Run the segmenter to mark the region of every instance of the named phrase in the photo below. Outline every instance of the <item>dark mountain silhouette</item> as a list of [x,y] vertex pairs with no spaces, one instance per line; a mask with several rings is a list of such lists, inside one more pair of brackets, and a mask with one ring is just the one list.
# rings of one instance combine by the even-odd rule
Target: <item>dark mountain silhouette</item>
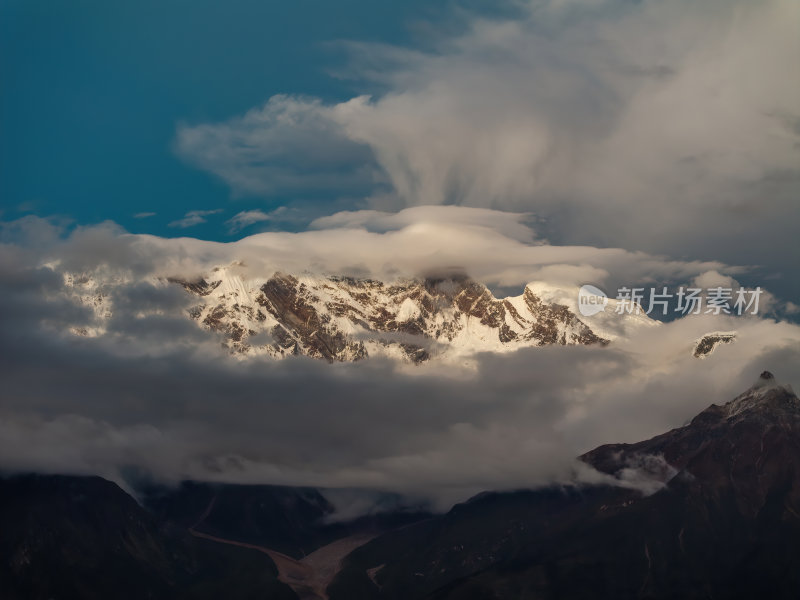
[[482,495],[455,507],[446,515],[382,536],[352,553],[330,590],[332,599],[367,598],[464,600],[564,598],[800,598],[800,402],[791,389],[776,384],[771,374],[764,372],[755,386],[724,406],[711,405],[687,425],[638,444],[614,444],[600,447],[580,458],[598,469],[623,480],[635,472],[665,486],[650,495],[616,486],[573,487]]
[[279,581],[277,568],[269,557],[246,550],[195,538],[185,531],[165,533],[155,518],[115,484],[98,477],[76,477],[26,475],[0,479],[0,597],[8,600],[93,599],[193,598],[210,600],[218,597],[292,599],[297,598],[288,587]]
[[333,508],[320,492],[314,489],[186,483],[176,488],[144,486],[137,502],[115,484],[96,477],[21,475],[0,479],[0,595],[4,598],[286,598],[344,600],[397,599],[470,600],[608,598],[800,598],[800,399],[765,371],[753,387],[723,406],[711,405],[686,425],[637,444],[606,444],[580,457],[607,477],[604,485],[574,485],[503,493],[485,492],[437,517],[419,511],[393,510],[347,522],[330,522]]

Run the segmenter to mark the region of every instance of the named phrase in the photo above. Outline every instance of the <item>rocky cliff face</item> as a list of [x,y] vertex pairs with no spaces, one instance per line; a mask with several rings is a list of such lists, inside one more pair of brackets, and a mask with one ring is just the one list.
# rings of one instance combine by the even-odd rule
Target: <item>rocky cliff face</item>
[[[154,285],[181,285],[192,301],[189,317],[208,330],[222,334],[226,346],[236,354],[278,357],[304,355],[329,361],[354,361],[370,356],[383,356],[418,363],[437,358],[457,360],[482,351],[503,352],[531,346],[608,344],[608,339],[596,333],[567,306],[547,298],[528,286],[520,296],[498,299],[483,285],[463,275],[409,279],[387,282],[347,277],[290,274],[277,272],[266,278],[251,275],[242,267],[233,265],[215,269],[204,277],[193,279],[173,277]],[[94,311],[99,326],[74,332],[81,335],[102,335],[102,322],[114,311],[107,289],[114,284],[100,283],[94,277],[70,276],[66,283],[73,290],[75,298]]]
[[705,358],[713,353],[717,347],[723,344],[729,344],[736,341],[736,332],[711,332],[706,334],[696,341],[693,352],[693,356],[701,359]]
[[[278,273],[266,280],[246,280],[221,269],[209,278],[196,282],[183,282],[184,287],[199,300],[191,316],[205,326],[225,334],[232,349],[241,352],[264,352],[271,355],[302,354],[331,361],[357,360],[370,355],[384,355],[400,357],[419,363],[435,355],[449,354],[462,355],[484,350],[501,351],[518,347],[554,344],[601,344],[605,342],[565,306],[545,303],[528,289],[517,298],[496,299],[486,287],[466,277],[401,281],[393,284],[366,279],[302,276]],[[266,333],[269,341],[260,343],[251,340],[260,333]]]

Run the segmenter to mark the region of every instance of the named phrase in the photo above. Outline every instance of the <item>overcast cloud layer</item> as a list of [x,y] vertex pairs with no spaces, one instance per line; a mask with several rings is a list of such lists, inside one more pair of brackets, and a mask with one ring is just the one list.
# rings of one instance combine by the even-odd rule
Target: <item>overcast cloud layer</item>
[[[800,193],[800,80],[793,75],[800,50],[800,5],[792,0],[558,1],[519,2],[516,18],[503,20],[472,19],[463,34],[441,35],[428,52],[370,44],[344,43],[353,61],[340,75],[356,79],[369,94],[329,105],[318,99],[281,95],[227,122],[180,126],[175,147],[185,159],[224,178],[235,192],[265,194],[292,191],[300,194],[323,188],[350,197],[366,196],[364,206],[392,210],[412,205],[453,204],[531,212],[547,219],[547,236],[557,242],[617,247],[736,263],[765,265],[764,273],[779,278],[800,263],[800,247],[794,243]],[[787,299],[800,297],[794,277],[774,284]]]
[[[575,472],[573,457],[602,443],[639,440],[680,425],[712,402],[723,403],[745,389],[765,367],[787,382],[800,384],[800,327],[760,316],[744,318],[701,315],[663,324],[605,348],[581,347],[534,348],[509,354],[477,356],[474,370],[433,364],[419,368],[372,359],[352,364],[329,364],[304,358],[235,360],[222,349],[217,338],[186,318],[190,299],[179,286],[160,284],[154,277],[195,273],[239,259],[267,277],[276,268],[348,269],[377,276],[415,275],[419,270],[458,266],[482,280],[513,286],[546,274],[554,280],[608,282],[648,276],[672,281],[717,280],[737,273],[725,265],[672,261],[639,253],[583,247],[556,247],[538,244],[521,215],[455,207],[427,207],[392,214],[373,212],[339,214],[316,223],[317,230],[296,234],[270,232],[229,244],[128,235],[111,224],[64,233],[57,225],[35,218],[4,225],[0,256],[0,345],[3,388],[0,410],[0,467],[4,469],[99,474],[121,481],[132,469],[168,481],[194,479],[393,490],[434,499],[442,506],[485,489],[516,488],[572,479],[591,480],[597,474]],[[64,271],[95,272],[125,280],[113,292],[114,311],[105,336],[91,339],[72,336],[70,327],[91,324],[91,312],[68,301],[62,292]],[[692,356],[693,341],[708,331],[738,331],[738,340],[701,361]]]

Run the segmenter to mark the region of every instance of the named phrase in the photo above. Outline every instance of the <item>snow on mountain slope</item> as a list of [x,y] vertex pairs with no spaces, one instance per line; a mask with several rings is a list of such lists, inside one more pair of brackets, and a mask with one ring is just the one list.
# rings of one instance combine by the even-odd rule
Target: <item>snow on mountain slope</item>
[[[552,345],[603,345],[632,329],[656,323],[643,315],[605,315],[579,318],[576,307],[577,290],[561,289],[538,282],[529,284],[520,296],[497,299],[485,286],[461,274],[383,282],[370,279],[309,274],[295,275],[277,272],[268,277],[253,276],[242,263],[214,268],[203,277],[155,279],[149,283],[156,286],[181,285],[192,300],[188,315],[202,327],[222,334],[226,346],[236,355],[265,355],[277,358],[297,354],[333,361],[352,361],[371,356],[384,356],[414,363],[436,359],[459,360],[479,352],[506,352],[525,347]],[[103,323],[113,311],[110,290],[122,280],[106,280],[90,275],[67,275],[64,282],[75,300],[94,309],[96,327],[74,332],[82,335],[103,335]]]
[[[496,299],[486,287],[464,276],[385,283],[376,280],[277,273],[267,279],[244,279],[236,266],[217,269],[202,281],[180,282],[199,301],[191,313],[192,318],[211,329],[225,333],[231,348],[239,352],[266,353],[275,356],[302,354],[329,360],[356,360],[367,356],[384,355],[422,362],[435,355],[462,356],[481,351],[502,352],[525,346],[607,343],[564,306],[544,302],[530,291],[515,299]],[[259,333],[269,334],[270,342],[256,345],[250,340]]]
[[693,355],[697,358],[703,359],[712,354],[716,348],[722,344],[729,344],[736,341],[736,331],[729,332],[711,332],[704,335],[696,341]]
[[788,411],[796,416],[800,411],[800,402],[790,386],[779,383],[770,371],[764,371],[754,385],[722,407],[728,419],[756,411],[771,411],[772,413]]
[[[587,317],[582,317],[597,335],[612,341],[621,338],[629,338],[635,331],[656,327],[661,323],[649,317],[643,310],[622,313],[617,313],[619,302],[616,298],[610,297],[605,310]],[[526,287],[545,302],[563,304],[576,314],[580,314],[578,304],[579,290],[578,286],[557,286],[544,282],[538,281],[529,283]]]
[[73,299],[79,304],[89,308],[92,312],[96,326],[92,327],[77,326],[72,328],[72,334],[87,337],[96,337],[105,333],[104,322],[112,315],[111,304],[106,286],[98,282],[96,278],[90,275],[66,273],[64,277],[64,286],[70,292]]

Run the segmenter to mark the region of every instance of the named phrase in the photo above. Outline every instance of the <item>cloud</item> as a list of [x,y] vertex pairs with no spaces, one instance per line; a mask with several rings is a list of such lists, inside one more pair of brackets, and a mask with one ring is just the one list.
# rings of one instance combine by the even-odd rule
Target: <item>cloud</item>
[[184,228],[188,228],[207,222],[206,217],[215,214],[222,212],[222,209],[217,209],[213,210],[195,210],[187,212],[182,219],[173,221],[168,224],[169,227]]
[[230,230],[235,232],[256,223],[270,220],[272,216],[260,210],[249,210],[240,212],[226,222]]
[[177,153],[191,164],[210,171],[224,180],[239,194],[275,194],[287,191],[322,192],[334,191],[339,194],[369,193],[382,178],[366,145],[348,138],[339,123],[340,116],[349,111],[349,102],[331,107],[325,105],[318,99],[279,95],[271,98],[263,107],[252,110],[242,116],[220,124],[179,125],[175,144]]
[[[365,189],[371,209],[393,211],[410,205],[453,204],[533,213],[546,222],[546,237],[561,244],[616,246],[653,253],[765,265],[764,272],[785,273],[800,261],[800,247],[782,248],[763,239],[792,239],[797,228],[800,187],[800,83],[790,75],[800,44],[794,28],[800,8],[793,0],[637,2],[610,0],[587,2],[530,1],[518,3],[514,18],[471,18],[462,33],[439,36],[428,53],[367,43],[344,45],[353,57],[349,75],[362,87],[379,92],[329,104],[318,99],[276,95],[264,107],[224,123],[180,127],[177,147],[184,158],[226,179],[237,190],[258,193],[331,189],[333,196]],[[800,283],[785,277],[775,284],[787,298],[800,296]]]
[[[606,347],[550,347],[476,356],[474,369],[434,364],[413,369],[378,359],[335,365],[300,357],[275,362],[258,358],[234,361],[215,337],[185,317],[192,297],[157,278],[166,274],[187,276],[238,259],[242,268],[267,275],[280,267],[340,269],[354,264],[369,273],[407,275],[407,270],[457,264],[494,282],[522,281],[529,275],[559,275],[565,279],[603,272],[608,281],[649,275],[715,281],[729,272],[727,266],[676,262],[641,253],[585,247],[555,247],[541,244],[532,230],[523,231],[525,215],[483,214],[459,207],[412,208],[397,215],[365,213],[338,216],[318,230],[299,233],[264,233],[228,244],[128,234],[111,224],[65,232],[55,225],[30,219],[2,228],[10,233],[0,246],[0,340],[2,391],[0,398],[0,469],[99,474],[118,479],[133,465],[162,480],[195,479],[386,490],[433,498],[443,506],[485,489],[516,488],[575,478],[575,456],[604,442],[632,442],[678,426],[711,403],[723,403],[747,387],[762,370],[769,369],[793,385],[800,383],[800,326],[754,317],[697,315],[667,323]],[[105,291],[113,308],[103,336],[82,339],[68,333],[77,324],[92,326],[94,315],[65,297],[61,274],[65,271],[100,274],[116,282]],[[691,356],[695,339],[712,330],[737,332],[737,343],[721,346],[703,362]],[[647,487],[633,471],[627,484]],[[595,476],[579,470],[581,479]]]
[[234,217],[226,221],[229,231],[233,233],[238,232],[254,224],[261,222],[282,222],[291,221],[296,217],[292,214],[297,211],[282,206],[268,212],[257,209],[238,212]]
[[156,215],[158,213],[152,212],[140,212],[133,215],[135,219],[143,219],[152,217]]
[[[683,423],[708,404],[732,399],[764,365],[797,382],[798,329],[767,322],[748,323],[738,343],[721,349],[708,361],[693,360],[684,334],[695,335],[695,328],[668,324],[669,331],[633,342],[645,350],[634,355],[629,349],[548,348],[527,350],[503,357],[482,356],[476,373],[424,369],[412,376],[377,360],[353,365],[333,365],[297,358],[278,364],[265,361],[234,361],[198,338],[181,346],[164,343],[176,333],[161,320],[146,339],[130,334],[124,338],[69,341],[36,329],[3,328],[3,351],[15,350],[2,367],[5,392],[0,430],[3,468],[69,472],[93,472],[116,477],[124,467],[137,466],[166,481],[187,478],[206,480],[391,490],[452,502],[482,490],[533,486],[570,477],[573,456],[603,442],[639,440]],[[121,352],[124,339],[147,346],[146,353]]]
[[[119,268],[145,270],[149,275],[163,277],[189,273],[198,275],[217,266],[241,262],[249,273],[270,274],[277,270],[299,273],[306,271],[391,279],[459,268],[490,286],[522,288],[528,282],[541,279],[565,285],[579,285],[589,282],[615,289],[621,285],[637,282],[686,282],[698,275],[712,270],[731,275],[747,271],[744,267],[726,265],[717,261],[673,260],[665,257],[615,248],[599,248],[588,246],[556,246],[548,244],[536,234],[534,219],[528,215],[454,206],[431,206],[405,209],[395,214],[370,211],[340,213],[314,221],[314,229],[295,233],[282,231],[258,233],[233,242],[223,244],[188,238],[167,239],[150,236],[122,236],[118,245],[106,238],[113,233],[108,229],[84,229],[67,243],[90,247],[93,242],[112,245],[107,252],[89,256],[90,250],[80,253],[87,266],[110,261]],[[58,249],[63,261],[71,255]]]
[[450,206],[427,206],[410,208],[394,213],[374,210],[344,211],[316,219],[310,225],[310,229],[365,229],[372,232],[382,233],[401,230],[406,227],[421,223],[437,226],[457,226],[484,231],[494,231],[506,237],[522,242],[531,242],[536,238],[530,222],[535,222],[534,216],[522,213],[501,212],[489,209],[462,207],[457,209]]

